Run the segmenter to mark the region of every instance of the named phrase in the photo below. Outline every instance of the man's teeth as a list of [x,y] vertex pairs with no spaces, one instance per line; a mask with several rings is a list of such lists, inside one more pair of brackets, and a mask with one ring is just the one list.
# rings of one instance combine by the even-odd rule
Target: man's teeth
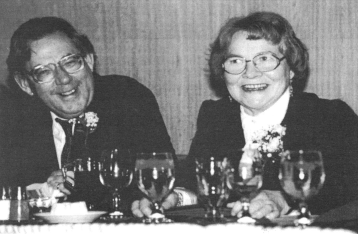
[[242,87],[244,91],[256,91],[263,90],[269,86],[266,84],[251,84],[249,85],[243,85]]
[[75,92],[75,89],[74,89],[72,90],[71,90],[67,92],[61,93],[62,96],[66,96],[70,95]]

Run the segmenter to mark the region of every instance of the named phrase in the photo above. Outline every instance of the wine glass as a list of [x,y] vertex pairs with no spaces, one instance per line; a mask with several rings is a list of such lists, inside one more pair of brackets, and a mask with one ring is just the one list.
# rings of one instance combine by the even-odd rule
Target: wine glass
[[211,222],[227,222],[222,212],[222,207],[225,202],[229,196],[229,192],[227,184],[227,168],[226,166],[227,162],[227,158],[211,156],[209,157],[199,157],[195,159],[196,167],[197,191],[198,198],[200,203],[205,207],[206,211],[205,217],[206,221]]
[[109,216],[110,219],[114,219],[123,218],[124,214],[124,205],[121,198],[121,190],[129,186],[132,182],[134,165],[133,165],[130,152],[127,150],[119,148],[110,148],[102,151],[101,158],[99,164],[99,172],[100,180],[102,184],[113,189],[111,200],[111,204]]
[[154,153],[138,153],[136,158],[135,167],[135,179],[139,188],[148,200],[149,199],[152,203],[152,213],[150,217],[142,219],[144,223],[169,223],[174,222],[170,219],[165,217],[161,204],[167,197],[172,191],[174,187],[175,178],[174,161],[171,153],[166,152],[160,153]]
[[282,187],[286,193],[299,202],[299,208],[300,214],[294,224],[303,226],[311,224],[313,220],[310,215],[307,204],[307,200],[316,195],[324,184],[325,178],[325,174],[321,152],[316,150],[300,150],[296,151],[285,151],[282,156],[279,177]]
[[229,171],[228,174],[228,179],[227,179],[229,188],[233,193],[240,196],[240,200],[242,207],[241,217],[237,219],[237,222],[242,223],[256,223],[257,221],[250,216],[249,210],[251,197],[255,195],[262,185],[262,160],[257,149],[241,149],[228,155],[228,161],[227,166]]
[[70,202],[85,201],[88,209],[90,211],[103,209],[102,201],[104,200],[106,193],[105,187],[101,184],[99,176],[98,163],[97,161],[90,157],[80,159],[75,159],[72,163],[68,163],[63,169],[63,173],[67,182],[68,178],[65,177],[73,177],[72,179],[74,184],[69,183],[65,183],[65,187],[72,193],[67,197],[67,201]]

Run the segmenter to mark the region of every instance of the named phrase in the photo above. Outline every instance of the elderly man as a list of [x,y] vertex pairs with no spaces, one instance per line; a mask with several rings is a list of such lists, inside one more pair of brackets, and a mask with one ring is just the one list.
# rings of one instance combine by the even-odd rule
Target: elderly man
[[[63,173],[60,169],[77,158],[90,157],[92,161],[98,161],[102,151],[105,147],[114,146],[129,149],[133,152],[142,152],[165,151],[175,154],[156,100],[151,91],[134,79],[120,75],[100,76],[95,71],[96,58],[94,48],[88,38],[74,29],[72,25],[60,18],[54,17],[32,18],[23,24],[16,30],[11,39],[10,51],[7,61],[9,73],[20,89],[16,92],[19,103],[18,113],[12,117],[16,122],[16,137],[13,141],[17,142],[12,150],[11,156],[6,159],[9,163],[8,172],[20,183],[27,186],[43,196],[50,196],[52,192],[58,190],[67,195],[71,194],[70,187],[64,185]],[[82,133],[81,137],[76,136],[77,132]],[[76,125],[81,125],[78,132]],[[98,180],[97,188],[101,186]],[[100,190],[105,191],[103,186]],[[87,152],[85,156],[83,150]]]

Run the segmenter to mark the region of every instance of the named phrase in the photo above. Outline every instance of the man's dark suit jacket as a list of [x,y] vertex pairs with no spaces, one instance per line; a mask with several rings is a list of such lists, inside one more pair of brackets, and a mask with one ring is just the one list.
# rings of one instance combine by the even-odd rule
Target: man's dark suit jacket
[[[93,133],[89,134],[88,145],[94,154],[93,155],[99,159],[102,150],[108,146],[119,146],[129,149],[133,152],[149,152],[168,151],[174,153],[174,150],[156,100],[152,92],[134,79],[128,77],[115,75],[107,76],[103,76],[95,75],[95,88],[93,100],[85,112],[91,111],[97,113],[99,120],[97,128]],[[19,111],[12,119],[17,122],[14,130],[16,137],[12,146],[9,146],[11,153],[6,156],[7,165],[6,174],[11,174],[11,181],[8,183],[27,185],[34,183],[41,183],[45,182],[52,172],[59,169],[52,130],[52,120],[49,109],[40,101],[35,97],[26,96],[19,101]]]
[[0,86],[0,185],[3,185],[9,182],[13,178],[12,174],[12,170],[8,164],[8,160],[11,156],[9,150],[15,142],[13,135],[15,134],[16,130],[15,128],[18,126],[16,119],[17,115],[15,106],[16,102],[13,97],[12,92],[5,86]]
[[[290,100],[287,112],[281,125],[286,126],[286,134],[283,139],[285,149],[293,150],[302,149],[314,149],[322,151],[326,175],[326,181],[319,194],[310,200],[309,205],[312,213],[321,213],[346,203],[358,197],[358,117],[343,101],[319,99],[315,94],[301,93],[293,96]],[[197,123],[197,130],[190,149],[189,155],[185,164],[190,177],[183,185],[196,191],[194,184],[187,181],[195,181],[193,173],[195,169],[194,157],[208,157],[215,154],[219,155],[225,152],[243,148],[245,143],[240,114],[240,104],[227,98],[223,98],[217,101],[210,100],[204,101],[199,112]],[[278,177],[268,184],[262,185],[267,189],[277,190],[281,189]]]

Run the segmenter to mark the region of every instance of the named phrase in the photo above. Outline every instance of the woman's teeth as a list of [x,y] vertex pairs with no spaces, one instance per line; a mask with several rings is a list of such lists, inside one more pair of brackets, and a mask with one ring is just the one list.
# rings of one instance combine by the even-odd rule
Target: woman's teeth
[[243,85],[242,87],[244,91],[258,91],[266,89],[269,86],[266,84],[252,84],[248,85]]

